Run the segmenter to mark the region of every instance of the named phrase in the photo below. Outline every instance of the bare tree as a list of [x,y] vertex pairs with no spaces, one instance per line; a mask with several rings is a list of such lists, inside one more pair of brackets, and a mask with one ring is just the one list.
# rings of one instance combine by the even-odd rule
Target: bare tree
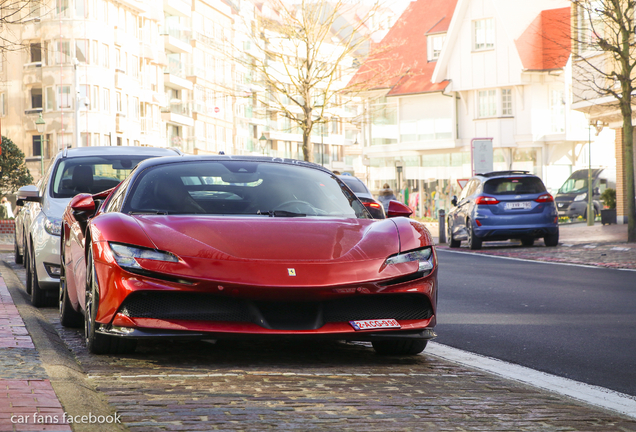
[[634,176],[634,162],[633,141],[634,137],[633,114],[633,94],[636,82],[636,61],[635,16],[636,0],[572,0],[576,12],[573,17],[574,27],[572,33],[573,59],[577,96],[583,100],[596,101],[602,104],[601,110],[608,112],[617,111],[622,119],[622,130],[623,162],[625,181],[625,197],[627,202],[628,224],[628,241],[632,242],[636,241],[636,220]]
[[19,25],[39,17],[44,6],[44,0],[0,0],[0,53],[8,51],[23,49],[24,47],[14,33],[12,25]]
[[[251,70],[256,83],[265,89],[258,101],[261,106],[286,118],[302,132],[303,141],[302,145],[304,160],[313,161],[311,134],[316,125],[324,124],[332,117],[342,113],[343,107],[351,102],[357,92],[364,88],[371,80],[349,84],[351,78],[370,50],[370,35],[369,22],[378,9],[378,4],[371,6],[353,2],[317,0],[302,0],[298,3],[289,3],[279,0],[271,0],[256,17],[256,28],[248,35],[253,48],[248,56],[237,55],[233,60]],[[237,47],[236,52],[243,51]]]

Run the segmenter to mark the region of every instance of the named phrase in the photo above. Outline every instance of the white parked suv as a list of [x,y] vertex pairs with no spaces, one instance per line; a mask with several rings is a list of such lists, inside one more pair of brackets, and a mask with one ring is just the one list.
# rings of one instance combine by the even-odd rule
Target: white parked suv
[[80,193],[89,193],[94,194],[117,186],[141,160],[154,157],[179,155],[180,151],[163,148],[112,146],[110,147],[84,147],[64,150],[55,157],[45,175],[36,186],[26,186],[19,189],[17,195],[18,205],[24,206],[16,218],[15,255],[16,263],[24,263],[27,270],[27,280],[26,289],[34,306],[39,307],[46,303],[48,297],[57,298],[59,290],[60,274],[60,241],[61,219],[64,211],[71,198]]

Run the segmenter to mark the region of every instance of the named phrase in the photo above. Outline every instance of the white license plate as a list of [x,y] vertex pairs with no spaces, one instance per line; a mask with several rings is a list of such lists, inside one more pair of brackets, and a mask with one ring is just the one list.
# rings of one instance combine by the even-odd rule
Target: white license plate
[[506,209],[530,209],[532,205],[531,202],[507,202],[505,206]]
[[401,328],[401,325],[394,319],[380,319],[376,320],[371,320],[351,321],[349,322],[355,331],[373,329],[392,328]]

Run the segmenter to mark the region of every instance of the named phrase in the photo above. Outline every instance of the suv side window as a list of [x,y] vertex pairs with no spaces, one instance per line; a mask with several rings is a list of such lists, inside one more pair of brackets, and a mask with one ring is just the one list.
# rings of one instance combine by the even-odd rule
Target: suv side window
[[468,195],[468,192],[472,186],[473,180],[470,180],[462,190],[458,199],[460,202],[465,199]]

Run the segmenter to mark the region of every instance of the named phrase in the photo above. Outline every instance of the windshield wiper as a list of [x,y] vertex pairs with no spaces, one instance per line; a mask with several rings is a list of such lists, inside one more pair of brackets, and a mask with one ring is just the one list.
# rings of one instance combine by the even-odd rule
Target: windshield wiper
[[303,213],[299,213],[282,210],[270,210],[266,212],[261,212],[260,209],[257,213],[257,215],[267,215],[270,217],[306,217],[307,215]]

